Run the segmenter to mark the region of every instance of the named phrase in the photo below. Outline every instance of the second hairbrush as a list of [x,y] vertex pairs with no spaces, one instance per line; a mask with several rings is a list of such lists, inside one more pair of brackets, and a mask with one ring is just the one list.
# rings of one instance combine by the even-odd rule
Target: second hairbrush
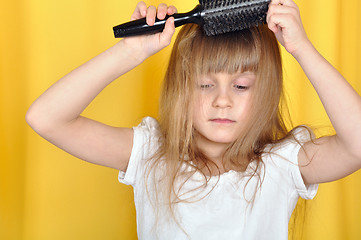
[[146,22],[146,18],[139,19],[122,24],[113,27],[114,35],[117,38],[143,35],[146,34],[153,34],[163,31],[166,20],[170,17],[174,17],[175,28],[188,23],[194,23],[200,25],[207,36],[217,35],[240,30],[256,26],[265,22],[269,4],[271,0],[199,0],[199,4],[193,10],[186,13],[177,13],[170,16],[168,14],[164,20],[156,19],[155,24],[150,27]]

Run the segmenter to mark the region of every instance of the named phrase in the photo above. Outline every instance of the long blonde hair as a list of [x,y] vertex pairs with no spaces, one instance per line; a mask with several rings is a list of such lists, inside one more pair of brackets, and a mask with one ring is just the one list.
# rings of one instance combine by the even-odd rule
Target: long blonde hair
[[[232,74],[238,72],[251,71],[256,74],[255,90],[253,95],[251,112],[243,133],[236,141],[229,145],[223,157],[224,166],[233,166],[244,171],[252,161],[256,164],[255,175],[262,164],[261,156],[266,145],[276,143],[288,136],[288,132],[282,119],[279,107],[283,89],[282,82],[282,69],[280,52],[277,40],[272,32],[264,25],[241,31],[208,38],[199,26],[192,24],[188,24],[181,29],[174,44],[164,81],[160,103],[159,119],[161,136],[159,149],[150,160],[151,166],[146,174],[146,178],[155,173],[157,169],[162,168],[162,185],[155,181],[152,189],[161,194],[156,196],[168,204],[171,210],[175,203],[186,200],[179,198],[180,187],[197,171],[201,171],[199,165],[209,168],[212,163],[196,146],[194,138],[195,134],[192,121],[192,108],[193,90],[197,76],[201,74],[224,72]],[[203,186],[207,185],[209,177],[202,171],[205,180]],[[194,170],[185,172],[184,166]],[[179,180],[182,184],[176,184]]]

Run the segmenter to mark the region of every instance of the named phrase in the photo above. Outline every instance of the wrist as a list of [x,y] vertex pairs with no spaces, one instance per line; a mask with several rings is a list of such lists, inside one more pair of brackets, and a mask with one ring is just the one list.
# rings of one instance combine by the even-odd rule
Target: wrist
[[137,65],[141,64],[147,57],[137,46],[135,46],[124,39],[121,39],[114,47],[116,52],[121,59],[125,59],[126,60],[128,64],[132,64]]
[[294,58],[298,61],[305,57],[307,58],[312,51],[315,50],[314,46],[312,44],[309,40],[307,40],[300,44],[300,45],[296,50],[291,53]]

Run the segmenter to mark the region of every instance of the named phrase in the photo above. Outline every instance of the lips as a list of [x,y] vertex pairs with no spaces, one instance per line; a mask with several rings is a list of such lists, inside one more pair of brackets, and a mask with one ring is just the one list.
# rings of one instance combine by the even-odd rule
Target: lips
[[234,121],[229,119],[223,118],[216,118],[214,119],[210,119],[210,121],[215,123],[228,124],[236,122]]

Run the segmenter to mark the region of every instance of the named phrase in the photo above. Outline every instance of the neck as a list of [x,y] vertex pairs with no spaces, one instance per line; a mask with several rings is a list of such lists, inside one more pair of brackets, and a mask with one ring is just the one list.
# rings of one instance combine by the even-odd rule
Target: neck
[[[196,139],[196,144],[199,150],[210,160],[215,164],[209,164],[206,166],[202,165],[198,165],[203,173],[206,175],[218,175],[220,172],[221,174],[230,170],[240,171],[244,171],[246,167],[247,166],[241,165],[235,165],[229,162],[224,163],[224,158],[223,158],[226,150],[229,145],[229,143],[220,143],[212,142],[206,139],[200,137]],[[247,161],[242,161],[245,162],[249,162]]]
[[208,158],[216,163],[221,163],[224,154],[228,145],[229,144],[223,143],[217,143],[211,142],[205,139],[198,139],[196,142],[196,144],[199,150],[207,156],[207,158]]
[[200,138],[198,138],[196,142],[197,148],[210,160],[215,164],[208,164],[208,168],[204,166],[200,166],[202,171],[207,175],[217,175],[217,174],[225,172],[223,161],[223,156],[225,152],[228,145],[229,144],[223,143],[225,144],[211,142],[206,139]]

